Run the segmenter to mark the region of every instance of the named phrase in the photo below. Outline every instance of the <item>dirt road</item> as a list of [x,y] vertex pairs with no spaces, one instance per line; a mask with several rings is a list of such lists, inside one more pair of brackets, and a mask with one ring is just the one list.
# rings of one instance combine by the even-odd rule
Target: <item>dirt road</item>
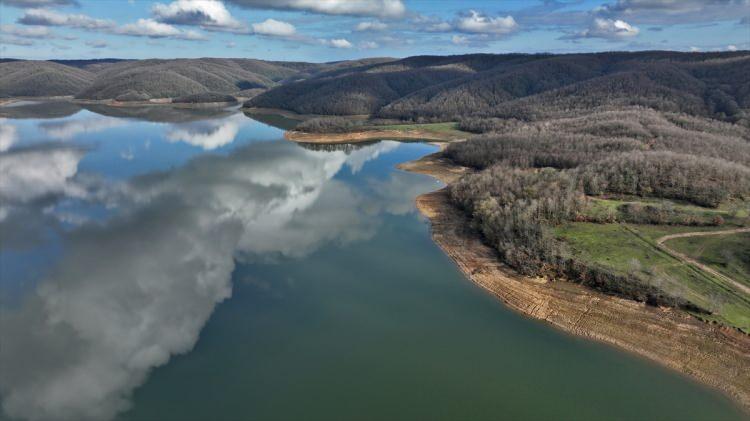
[[693,259],[688,256],[673,249],[664,244],[666,241],[678,238],[720,235],[726,235],[750,232],[750,228],[738,228],[736,229],[717,231],[707,231],[691,232],[667,235],[657,239],[656,242],[659,247],[676,258],[697,267],[702,270],[710,274],[727,282],[739,290],[750,295],[750,287],[743,284],[717,271],[712,268]]

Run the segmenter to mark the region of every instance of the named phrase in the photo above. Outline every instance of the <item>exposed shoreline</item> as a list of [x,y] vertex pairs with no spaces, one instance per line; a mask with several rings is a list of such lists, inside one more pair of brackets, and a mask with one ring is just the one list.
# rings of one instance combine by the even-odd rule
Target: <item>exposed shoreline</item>
[[113,99],[99,100],[76,99],[71,96],[52,96],[48,97],[22,97],[4,98],[0,99],[0,107],[10,105],[17,102],[35,101],[36,102],[47,102],[51,101],[60,102],[68,102],[74,104],[85,104],[104,105],[114,107],[138,107],[167,106],[175,108],[214,108],[234,106],[239,105],[248,98],[237,97],[237,101],[229,102],[216,102],[190,103],[172,102],[173,98],[163,98],[146,101],[117,101]]
[[423,140],[439,142],[447,142],[455,139],[448,135],[441,135],[438,133],[425,130],[403,130],[387,129],[385,130],[368,130],[352,132],[336,133],[308,133],[296,131],[289,131],[285,132],[284,137],[288,140],[300,143],[333,144],[346,143],[355,143],[368,142],[385,139],[400,140]]
[[[450,202],[445,188],[416,197],[417,208],[431,223],[432,238],[470,280],[495,296],[510,308],[527,316],[544,321],[568,333],[615,346],[675,370],[726,394],[741,406],[745,412],[750,413],[750,377],[746,374],[750,364],[750,336],[729,328],[703,322],[680,310],[651,307],[641,303],[602,294],[573,283],[563,281],[559,282],[521,276],[500,262],[495,251],[483,243],[478,233],[470,230],[466,216]],[[449,185],[467,171],[433,154],[398,166],[403,170],[429,175]]]

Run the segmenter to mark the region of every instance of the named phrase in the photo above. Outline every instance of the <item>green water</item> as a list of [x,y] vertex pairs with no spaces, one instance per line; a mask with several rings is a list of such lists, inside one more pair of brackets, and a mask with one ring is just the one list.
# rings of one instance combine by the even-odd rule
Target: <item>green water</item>
[[[20,109],[8,120],[19,139],[0,159],[58,169],[75,160],[75,174],[47,174],[47,189],[30,198],[27,190],[2,190],[8,211],[0,223],[4,240],[0,257],[0,334],[0,394],[5,415],[23,419],[218,420],[643,420],[747,420],[735,405],[720,394],[674,372],[612,348],[575,338],[507,310],[500,302],[464,278],[430,238],[429,225],[413,208],[415,195],[440,187],[432,178],[395,170],[395,164],[435,151],[429,144],[384,142],[359,147],[307,148],[281,140],[281,132],[229,109],[213,116],[180,111],[111,116],[113,110],[71,111],[71,115],[46,116],[36,108]],[[18,183],[24,183],[24,166],[9,165]]]

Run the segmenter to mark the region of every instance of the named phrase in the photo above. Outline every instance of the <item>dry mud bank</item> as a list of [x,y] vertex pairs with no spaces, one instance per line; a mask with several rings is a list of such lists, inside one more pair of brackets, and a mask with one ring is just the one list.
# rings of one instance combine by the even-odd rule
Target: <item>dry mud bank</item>
[[328,144],[365,142],[385,139],[394,140],[408,140],[447,141],[453,139],[449,136],[439,134],[435,132],[419,130],[368,130],[364,131],[339,133],[308,133],[296,131],[287,131],[284,136],[288,140],[303,143],[315,143]]
[[[545,280],[520,276],[500,262],[495,251],[481,242],[478,234],[470,229],[465,215],[451,204],[446,188],[417,197],[417,209],[431,221],[433,239],[458,266],[467,277],[518,312],[547,322],[569,333],[610,344],[637,354],[688,375],[731,396],[750,413],[750,336],[731,329],[703,322],[679,310],[652,307],[632,301],[605,295],[569,282]],[[430,175],[446,183],[456,180],[465,170],[430,154],[422,159],[400,165],[405,170]]]

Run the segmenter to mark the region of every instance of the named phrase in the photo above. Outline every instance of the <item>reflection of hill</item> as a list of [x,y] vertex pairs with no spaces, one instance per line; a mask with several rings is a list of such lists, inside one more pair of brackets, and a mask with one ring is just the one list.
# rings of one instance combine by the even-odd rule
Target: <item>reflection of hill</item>
[[369,146],[379,142],[380,141],[373,141],[371,142],[345,143],[339,144],[330,144],[308,143],[296,143],[301,147],[308,150],[317,151],[333,152],[338,151],[342,151],[348,154],[352,152]]
[[101,104],[81,104],[82,107],[92,112],[102,115],[113,117],[129,118],[153,122],[187,122],[226,117],[235,113],[237,109],[229,108],[184,108],[165,106],[114,107]]
[[295,128],[301,121],[296,119],[278,114],[274,114],[252,113],[245,111],[246,116],[252,119],[271,126],[284,130],[291,130]]
[[66,101],[56,101],[54,102],[24,102],[16,103],[6,106],[0,107],[0,117],[18,119],[25,119],[32,118],[36,119],[47,118],[60,118],[69,116],[75,114],[82,108],[77,104]]

